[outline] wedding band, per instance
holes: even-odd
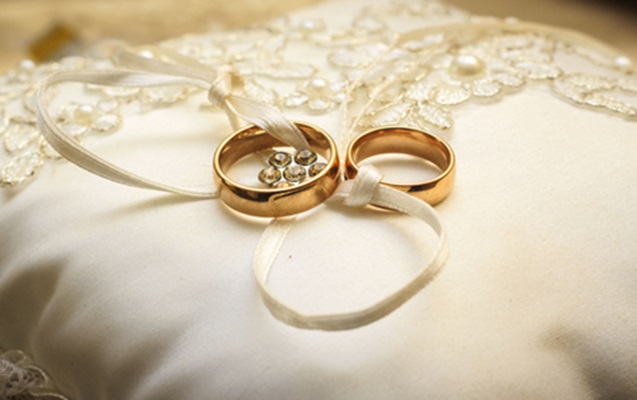
[[[297,184],[278,188],[274,187],[264,188],[246,186],[230,179],[227,174],[228,169],[239,160],[250,154],[286,145],[268,134],[262,129],[253,125],[242,129],[232,134],[220,144],[214,156],[214,169],[219,190],[219,197],[229,207],[242,213],[262,217],[279,217],[293,215],[310,209],[318,205],[330,197],[338,185],[339,177],[339,165],[337,148],[331,137],[321,129],[305,123],[294,122],[308,140],[312,151],[321,156],[325,159],[325,167],[315,175]]]
[[[404,184],[382,181],[383,184],[414,196],[432,205],[438,204],[449,195],[455,178],[455,157],[452,149],[445,141],[427,132],[411,128],[393,126],[379,128],[368,131],[355,138],[349,145],[345,168],[345,179],[353,179],[358,173],[358,164],[365,159],[375,155],[391,153],[402,153],[422,158],[436,166],[442,173],[433,179],[422,182]]]

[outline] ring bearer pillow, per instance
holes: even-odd
[[[151,86],[65,82],[40,92],[42,81],[56,72],[123,71],[122,49],[106,46],[95,56],[36,66],[27,62],[0,77],[2,132],[0,235],[0,349],[0,398],[111,399],[284,399],[637,398],[636,236],[637,166],[637,82],[632,61],[595,40],[575,32],[518,21],[471,16],[442,2],[330,1],[256,27],[184,37],[126,52],[173,65],[204,65],[213,72],[230,69],[240,82],[232,86],[233,94],[263,104],[291,120],[317,125],[335,140],[342,160],[352,139],[363,132],[395,125],[434,133],[450,144],[456,157],[455,185],[434,211],[446,231],[449,253],[438,273],[395,311],[359,328],[334,331],[302,329],[280,322],[264,303],[251,266],[264,230],[276,229],[268,218],[252,218],[233,211],[219,199],[197,199],[108,181],[66,160],[43,137],[39,101],[66,136],[117,168],[148,180],[204,193],[214,191],[213,152],[233,130],[221,105],[209,102],[206,89],[186,84]],[[438,240],[431,227],[410,216],[372,207],[352,208],[331,200],[283,222],[289,230],[272,260],[268,288],[280,300],[309,315],[348,313],[373,305],[410,283],[437,250]],[[417,182],[430,166],[407,159],[370,159],[390,181]]]

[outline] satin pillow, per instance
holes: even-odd
[[[47,164],[28,187],[2,191],[0,258],[0,346],[28,352],[69,399],[169,399],[302,398],[306,399],[473,398],[628,398],[637,396],[635,268],[636,201],[637,161],[637,125],[607,109],[586,110],[560,97],[558,77],[534,80],[486,103],[474,91],[472,100],[452,108],[453,129],[432,128],[447,137],[458,157],[458,175],[452,195],[436,208],[448,231],[452,255],[438,276],[426,289],[389,316],[366,327],[344,332],[303,331],[275,321],[261,302],[251,270],[252,255],[266,222],[240,217],[215,200],[194,200],[122,186],[99,178],[61,160]],[[417,220],[371,209],[353,210],[326,204],[297,219],[273,270],[272,287],[285,300],[313,312],[341,311],[367,305],[403,284],[431,252],[431,239]],[[127,110],[121,128],[110,137],[87,143],[96,153],[132,171],[164,181],[205,188],[212,185],[210,158],[216,146],[230,130],[222,114],[200,110],[204,95],[194,95],[190,100],[143,112]],[[379,29],[396,30],[467,21],[467,15],[436,3],[417,3],[394,10],[378,2],[377,7],[393,12]],[[291,17],[288,23],[313,27],[307,17],[329,20],[329,28],[365,26],[374,33],[373,18],[354,18],[367,2],[327,3]],[[329,111],[311,110],[309,103],[283,112],[292,118],[310,121],[343,140],[341,113],[334,104]],[[308,61],[324,73],[343,71],[322,57]],[[333,53],[332,63],[358,59],[345,48]],[[302,40],[287,50],[303,57],[311,53]],[[580,70],[580,60],[563,60],[563,70]],[[272,88],[290,91],[290,82],[271,80]],[[615,79],[617,71],[597,70],[589,74]],[[183,39],[204,47],[209,37]],[[259,40],[268,34],[250,32]],[[336,94],[322,101],[337,102]],[[71,89],[65,96],[80,96]]]

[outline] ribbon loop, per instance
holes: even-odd
[[[170,50],[152,47],[148,56],[120,48],[116,59],[120,68],[105,70],[60,71],[52,74],[41,82],[36,93],[36,116],[41,132],[49,144],[63,157],[84,169],[104,178],[120,183],[141,188],[164,191],[191,197],[217,197],[216,190],[192,189],[151,180],[128,171],[101,158],[78,143],[60,128],[48,111],[45,96],[47,89],[57,84],[67,82],[75,82],[136,88],[144,88],[171,85],[188,85],[207,90],[210,101],[224,109],[233,128],[238,130],[243,120],[258,126],[282,142],[297,149],[308,149],[309,145],[302,132],[273,107],[251,99],[232,94],[233,87],[238,86],[242,79],[228,67],[222,68],[215,72],[210,67]]]
[[[301,328],[331,331],[352,329],[369,324],[388,315],[420,291],[433,279],[444,264],[449,254],[448,239],[435,210],[428,204],[407,194],[381,184],[374,186],[379,174],[371,168],[355,184],[355,180],[342,182],[338,192],[333,198],[339,199],[348,198],[350,193],[354,192],[353,199],[363,201],[371,192],[374,196],[369,203],[394,209],[419,219],[428,225],[438,237],[437,245],[428,262],[422,266],[418,273],[400,288],[367,307],[353,311],[324,314],[307,314],[286,304],[273,293],[268,286],[268,277],[295,218],[276,218],[267,226],[255,251],[253,268],[264,303],[275,318],[289,325]],[[359,184],[360,188],[354,189]]]
[[[129,69],[85,71],[64,71],[52,74],[42,81],[36,93],[35,107],[39,126],[45,138],[64,158],[97,175],[125,185],[174,193],[191,197],[213,198],[218,196],[217,190],[203,190],[170,185],[137,175],[102,158],[82,146],[63,130],[58,125],[47,109],[46,92],[49,87],[64,82],[75,82],[143,88],[170,85],[191,85],[207,90],[210,101],[222,107],[236,128],[240,118],[259,127],[283,143],[298,149],[310,148],[304,133],[273,107],[255,100],[232,93],[234,88],[239,86],[241,78],[229,69],[221,69],[215,73],[206,66],[181,55],[168,52],[159,54],[164,57],[150,58],[124,51],[118,61]],[[332,198],[343,200],[347,206],[360,207],[371,204],[396,210],[419,218],[431,227],[438,236],[438,245],[430,261],[423,267],[418,275],[398,290],[366,308],[351,312],[317,315],[307,315],[283,304],[267,287],[267,277],[294,219],[274,219],[264,233],[255,254],[254,270],[262,297],[266,305],[276,318],[290,325],[308,329],[336,330],[351,329],[368,324],[387,315],[413,296],[428,283],[442,266],[448,254],[447,239],[436,213],[429,205],[408,195],[381,184],[382,174],[372,166],[363,166],[354,180],[342,182]]]
[[[218,68],[216,73],[211,71],[209,66],[202,64],[195,60],[167,49],[153,47],[148,51],[155,56],[148,57],[125,50],[119,53],[117,59],[119,65],[134,70],[140,70],[148,73],[182,77],[191,79],[198,82],[198,86],[204,85],[208,90],[208,99],[213,105],[220,106],[225,111],[232,126],[237,131],[241,125],[240,120],[244,120],[263,129],[269,134],[286,144],[298,150],[311,149],[302,132],[276,109],[261,102],[232,93],[233,88],[241,85],[241,77],[236,74],[229,65]]]
[[[352,180],[343,181],[329,201],[343,201],[347,206],[360,207],[370,204],[393,210],[412,216],[427,224],[438,237],[437,245],[429,260],[414,277],[397,290],[367,307],[354,311],[326,314],[307,314],[282,302],[268,287],[268,277],[278,254],[295,218],[276,218],[268,225],[260,241],[255,254],[253,267],[263,301],[273,316],[286,324],[305,329],[313,329],[330,331],[352,329],[366,325],[382,318],[392,312],[424,288],[435,276],[445,263],[449,254],[448,239],[437,213],[429,204],[408,194],[382,184],[382,174],[378,169],[370,165],[365,165],[360,168],[357,176]]]

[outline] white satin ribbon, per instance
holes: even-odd
[[[298,128],[280,113],[268,105],[233,93],[233,89],[243,85],[242,79],[228,67],[220,68],[215,74],[206,66],[191,58],[186,57],[174,51],[157,47],[151,47],[155,57],[165,58],[173,62],[165,62],[156,58],[149,58],[125,51],[120,52],[117,58],[119,64],[135,70],[139,69],[155,73],[186,77],[204,82],[208,85],[208,98],[212,104],[221,106],[226,112],[234,129],[238,130],[240,126],[237,118],[242,119],[263,129],[272,136],[298,150],[305,149],[310,149],[308,142]]]
[[[61,156],[94,174],[119,183],[135,187],[164,191],[191,197],[213,198],[217,196],[217,191],[205,191],[177,186],[151,180],[122,168],[98,156],[85,148],[61,129],[47,111],[45,96],[48,87],[65,82],[76,82],[125,87],[142,88],[171,85],[190,85],[207,90],[210,101],[223,107],[233,125],[238,126],[240,118],[260,127],[283,142],[298,149],[309,148],[307,141],[298,128],[275,110],[264,104],[233,94],[232,87],[240,82],[240,78],[227,69],[214,73],[198,62],[165,50],[154,50],[170,62],[124,52],[118,58],[119,64],[130,69],[63,71],[52,74],[41,83],[37,92],[35,105],[38,123],[43,135],[49,143]],[[265,230],[254,257],[254,270],[264,302],[274,316],[287,324],[306,329],[339,330],[352,329],[375,321],[391,312],[410,298],[427,284],[444,263],[448,254],[447,238],[433,207],[409,195],[380,184],[382,176],[375,168],[363,167],[355,180],[342,182],[330,201],[342,201],[348,206],[361,207],[371,204],[391,209],[417,217],[430,225],[440,240],[431,261],[423,267],[419,274],[403,287],[369,307],[355,312],[320,315],[306,315],[282,303],[267,288],[267,277],[294,219],[274,219]]]
[[[185,188],[151,180],[124,169],[102,158],[84,147],[61,129],[48,112],[46,107],[45,96],[46,91],[50,86],[64,82],[78,82],[129,87],[147,87],[169,85],[192,85],[203,87],[201,82],[186,78],[158,75],[128,71],[105,71],[99,70],[91,71],[87,70],[79,72],[58,72],[51,75],[42,82],[36,94],[36,101],[35,105],[38,124],[42,134],[50,145],[64,158],[92,173],[115,182],[130,186],[163,191],[191,197],[208,198],[217,196],[216,190],[208,191]]]
[[[233,86],[241,84],[241,79],[230,70],[214,71],[194,60],[166,49],[152,48],[152,59],[126,52],[119,53],[118,64],[127,69],[65,72],[59,72],[48,77],[41,85],[36,95],[36,109],[38,122],[42,133],[52,147],[68,160],[95,174],[120,183],[141,188],[160,190],[195,197],[216,197],[216,191],[203,191],[169,185],[136,175],[101,158],[81,146],[61,130],[47,112],[44,95],[48,87],[63,82],[79,82],[139,88],[170,85],[190,85],[207,90],[210,101],[221,106],[226,112],[233,127],[238,128],[242,119],[260,127],[283,142],[298,149],[309,148],[308,144],[301,132],[278,112],[263,104],[232,93]],[[287,324],[308,329],[339,330],[356,328],[379,319],[396,309],[426,285],[443,265],[448,255],[447,237],[434,209],[418,199],[380,184],[381,175],[373,169],[363,168],[355,180],[342,182],[332,199],[356,207],[371,204],[392,209],[418,218],[430,225],[439,238],[438,245],[432,258],[408,284],[372,305],[359,311],[324,315],[307,315],[283,303],[267,288],[268,275],[294,219],[274,219],[267,227],[255,253],[254,270],[264,302],[274,316]],[[363,82],[366,75],[393,49],[410,40],[418,40],[431,34],[444,33],[454,39],[465,33],[488,32],[494,30],[513,31],[533,31],[555,36],[571,43],[580,43],[594,47],[608,55],[618,54],[606,46],[582,34],[536,24],[499,21],[455,24],[418,29],[399,35],[386,53],[375,60],[348,89],[351,93]],[[617,65],[628,72],[634,71],[634,66],[626,62],[625,57],[616,56]],[[348,119],[346,101],[342,105],[344,124]],[[344,129],[345,140],[353,133]],[[370,98],[366,108],[374,99]]]
[[[352,329],[366,325],[387,315],[411,298],[430,282],[444,264],[449,254],[449,250],[447,236],[435,210],[428,204],[414,197],[384,185],[380,183],[382,176],[378,170],[370,166],[363,166],[354,180],[342,182],[330,201],[341,201],[350,206],[363,207],[370,204],[398,211],[420,219],[430,226],[439,239],[431,260],[422,267],[416,276],[396,291],[373,304],[357,311],[328,314],[306,314],[285,304],[268,288],[267,281],[273,265],[295,218],[273,220],[267,227],[257,247],[253,266],[263,301],[274,317],[287,324],[300,328],[332,331]]]
[[[37,91],[35,104],[37,120],[42,134],[50,145],[63,157],[90,172],[107,179],[130,186],[163,191],[187,196],[208,198],[217,196],[216,190],[204,191],[197,189],[185,188],[151,180],[121,168],[85,148],[63,131],[48,113],[45,94],[49,87],[66,82],[75,82],[124,87],[141,88],[174,85],[189,85],[208,90],[210,100],[222,105],[235,129],[239,129],[239,118],[263,129],[271,135],[285,143],[298,149],[309,149],[307,141],[299,129],[276,110],[264,104],[232,93],[234,75],[228,69],[214,75],[207,67],[193,60],[185,61],[185,57],[165,52],[164,56],[181,63],[170,63],[155,59],[149,59],[135,54],[123,52],[118,59],[122,65],[140,70],[119,69],[107,70],[60,71],[52,74],[42,81]]]

